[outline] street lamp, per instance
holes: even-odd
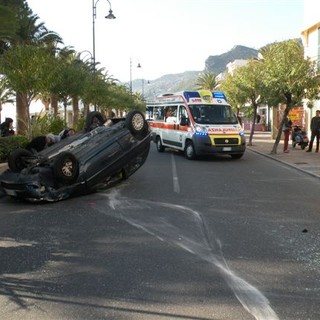
[[[96,11],[96,7],[99,0],[92,0],[92,10],[93,28],[93,63],[94,73],[95,75],[96,67],[95,69],[96,64],[95,47],[95,27]],[[110,10],[109,8],[109,12],[107,16],[104,17],[107,19],[113,19],[117,18],[115,17],[111,8],[111,4],[109,0],[105,0],[109,3]],[[96,109],[96,104],[95,106],[95,111]]]
[[[96,62],[95,58],[95,27],[96,11],[96,7],[99,0],[93,1],[95,0],[92,0],[92,9],[93,27],[93,57],[94,67]],[[109,14],[106,16],[104,17],[107,19],[114,19],[116,18],[113,13],[111,8],[111,4],[109,0],[105,0],[109,3],[110,8],[109,10]]]
[[[141,96],[144,101],[144,80],[141,72]],[[138,63],[137,68],[142,68],[142,67],[140,63]]]
[[[133,92],[132,81],[132,60],[130,56],[130,87],[129,85],[130,94],[134,93]],[[138,62],[137,68],[142,68],[140,63]]]

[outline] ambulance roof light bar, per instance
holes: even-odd
[[[212,94],[213,98],[222,99],[226,100],[227,101],[225,94],[222,92],[212,92]]]
[[[198,91],[183,91],[183,94],[185,98],[187,101],[188,103],[190,99],[191,98],[200,98],[200,95]]]

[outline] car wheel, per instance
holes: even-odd
[[[77,180],[79,173],[79,166],[78,162],[76,158],[72,153],[68,152],[62,152],[64,153],[59,154],[55,160],[53,166],[54,177],[60,182],[64,183],[71,184]]]
[[[156,147],[158,152],[164,152],[165,148],[162,144],[161,140],[162,139],[158,136],[156,140]]]
[[[192,160],[196,158],[196,154],[193,143],[191,142],[193,141],[188,141],[187,143],[186,141],[185,152],[184,150],[185,155],[188,160]]]
[[[88,132],[99,126],[101,126],[104,124],[105,120],[101,113],[97,111],[93,111],[89,113],[86,118],[86,125],[85,130]]]
[[[25,149],[18,149],[14,151],[13,151],[8,158],[8,165],[11,171],[18,172],[27,167],[30,161],[28,163],[28,159],[34,158],[34,156],[32,152]]]
[[[128,130],[135,136],[140,135],[140,137],[143,133],[147,133],[148,125],[143,114],[139,111],[134,110],[129,112],[125,120],[125,125]]]

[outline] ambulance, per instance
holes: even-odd
[[[156,144],[157,151],[162,152],[167,148],[172,148],[183,151],[187,159],[191,160],[202,155],[225,154],[229,155],[234,159],[240,159],[244,154],[246,147],[245,136],[237,117],[232,110],[223,92],[213,92],[206,90],[199,90],[197,91],[184,91],[173,94],[165,94],[154,99],[155,100],[147,104],[147,116],[152,135],[152,139]]]

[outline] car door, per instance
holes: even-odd
[[[178,116],[177,118],[178,110],[178,106],[176,105],[171,105],[166,107],[164,111],[165,113],[162,134],[163,144],[175,147],[177,146],[177,132]]]
[[[184,148],[185,140],[188,133],[188,129],[190,125],[190,122],[186,106],[182,105],[178,105],[177,117],[177,121],[175,133],[174,137],[175,145],[182,149]]]

